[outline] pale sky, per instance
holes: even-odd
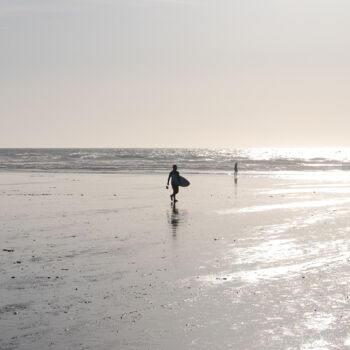
[[[350,146],[350,0],[0,0],[0,147],[333,147]]]

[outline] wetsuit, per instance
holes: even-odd
[[[173,189],[173,193],[172,196],[174,196],[178,193],[179,189],[179,176],[180,176],[178,171],[174,170],[169,173],[169,178],[171,178],[171,185]]]

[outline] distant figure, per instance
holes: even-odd
[[[177,202],[176,197],[176,195],[179,191],[180,175],[178,171],[177,170],[177,165],[173,165],[173,169],[169,174],[166,187],[168,189],[170,177],[171,179],[171,184],[173,191],[174,192],[170,195],[171,201],[172,201],[175,203]]]
[[[238,162],[235,162],[234,169],[234,179],[235,185],[237,185],[238,179]]]

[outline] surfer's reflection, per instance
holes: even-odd
[[[172,202],[170,211],[168,211],[168,221],[171,227],[173,237],[176,237],[178,228],[183,222],[185,212],[180,212],[178,208],[176,207],[176,203],[173,203]]]
[[[236,172],[234,175],[234,195],[237,196],[237,192],[238,180],[238,176]]]

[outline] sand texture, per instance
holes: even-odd
[[[171,349],[347,349],[350,345],[350,185],[350,179],[345,172],[306,173],[300,172],[295,174],[263,175],[240,175],[237,185],[231,175],[185,175],[191,182],[191,187],[180,190],[176,207],[170,205],[169,192],[165,188],[167,175],[59,174],[31,173],[0,173],[0,350],[83,349]]]

